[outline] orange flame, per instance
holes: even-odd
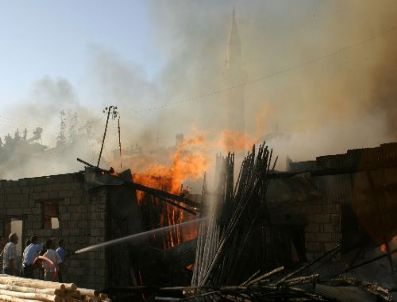
[[[202,177],[210,162],[209,157],[203,150],[206,146],[206,144],[204,136],[199,135],[194,137],[180,142],[168,156],[169,165],[154,160],[148,156],[133,161],[141,164],[136,166],[138,168],[133,175],[133,181],[154,188],[160,189],[175,194],[182,194],[182,184],[187,180],[196,180]],[[171,205],[167,204],[163,206],[163,210],[160,216],[160,225],[175,225],[195,218],[194,216],[186,213],[182,210]],[[197,226],[193,226],[188,228],[173,228],[166,237],[164,243],[164,248],[170,248],[185,241],[193,239],[197,237]],[[137,191],[137,199],[140,204],[144,203],[145,193]],[[150,202],[154,202],[152,198]]]
[[[124,164],[133,168],[133,181],[146,186],[163,190],[175,194],[181,194],[184,182],[188,180],[197,180],[204,176],[205,171],[209,168],[213,155],[212,151],[221,149],[226,152],[232,151],[241,152],[249,149],[255,141],[247,135],[243,133],[231,131],[225,131],[209,141],[204,135],[200,134],[184,140],[179,140],[178,144],[173,148],[163,149],[153,154],[136,154],[129,158],[130,164],[124,160]],[[162,211],[160,215],[160,225],[175,225],[195,218],[193,215],[186,213],[182,210],[174,206],[167,204],[162,204]],[[197,237],[197,226],[192,226],[184,229],[178,228],[173,228],[166,237],[163,246],[165,248],[170,248],[185,241],[193,239]],[[145,193],[138,191],[137,196],[138,203],[146,202]],[[154,198],[149,198],[146,200],[159,206],[161,204]]]
[[[199,148],[205,144],[205,140],[203,136],[198,136],[191,139],[186,140],[177,145],[175,151],[169,156],[170,163],[169,165],[156,162],[148,163],[141,169],[134,173],[133,180],[138,183],[168,191],[174,194],[179,194],[181,190],[181,186],[187,179],[196,180],[203,176],[210,163],[209,156]]]
[[[220,145],[224,152],[240,152],[249,150],[255,142],[253,138],[246,134],[242,132],[227,130],[226,130],[221,133],[219,140],[218,138],[218,145]]]
[[[397,235],[395,235],[388,243],[390,249],[391,245],[393,247],[397,246]],[[382,253],[386,254],[388,251],[387,252],[387,247],[386,243],[382,243],[384,244],[381,244],[379,248]]]

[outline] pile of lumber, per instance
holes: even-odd
[[[90,302],[111,301],[106,295],[98,293],[97,291],[91,289],[79,288],[74,283],[60,283],[40,280],[24,278],[7,275],[0,275],[0,301],[13,302],[25,302],[29,301],[34,302],[38,301],[51,302],[69,302],[85,301]]]

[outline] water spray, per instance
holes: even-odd
[[[178,224],[166,226],[139,233],[126,236],[101,243],[89,246],[78,250],[73,253],[76,254],[80,254],[88,252],[107,247],[119,244],[126,242],[144,238],[145,237],[155,234],[157,234],[171,230],[175,228],[182,227],[182,228],[193,224],[203,222],[207,218],[202,218]]]

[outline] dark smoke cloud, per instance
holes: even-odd
[[[379,59],[371,74],[371,92],[370,96],[374,106],[374,111],[379,111],[384,112],[388,128],[389,135],[396,139],[397,135],[397,43],[395,38],[397,34],[397,16],[395,13],[397,9],[397,4],[394,0],[388,7],[384,7],[380,21],[379,30],[382,34],[381,39],[382,46]]]
[[[395,108],[389,94],[394,94],[394,63],[384,68],[385,47],[388,43],[384,31],[395,24],[397,12],[396,2],[387,0],[377,1],[321,1],[309,0],[257,1],[231,1],[172,1],[154,1],[152,7],[163,49],[173,59],[159,78],[176,95],[199,95],[206,91],[220,90],[221,92],[185,104],[186,116],[200,126],[216,125],[217,119],[226,103],[222,103],[225,94],[221,91],[228,84],[223,82],[224,61],[233,8],[235,9],[242,44],[243,60],[247,81],[245,88],[246,120],[248,133],[256,138],[265,137],[268,133],[288,135],[272,135],[279,138],[270,142],[283,157],[287,155],[298,161],[324,154],[344,152],[349,148],[372,146],[394,139],[385,116],[395,121]],[[388,101],[376,102],[383,94],[373,88],[375,82],[380,82],[389,89],[382,89],[388,96]],[[183,111],[181,107],[168,110],[176,114]],[[388,52],[391,61],[395,61],[390,55],[397,53],[391,48]],[[381,81],[373,80],[380,77],[375,74],[385,75]]]

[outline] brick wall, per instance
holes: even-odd
[[[370,240],[380,245],[382,236],[391,239],[397,232],[397,225],[394,215],[397,209],[395,201],[397,197],[397,168],[392,168],[369,171],[362,171],[355,173],[318,176],[313,176],[312,180],[321,194],[320,198],[305,202],[303,207],[306,219],[305,236],[307,257],[310,260],[333,248],[336,244],[341,243],[344,250],[353,248],[363,240]],[[368,179],[372,179],[372,185]]]
[[[323,176],[313,177],[313,181],[322,197],[307,202],[304,208],[307,223],[305,229],[306,252],[308,260],[312,260],[327,251],[332,249],[340,242],[342,237],[341,228],[341,203],[347,202],[351,195],[351,183],[349,175],[334,175],[330,176]]]
[[[379,245],[380,237],[390,239],[397,231],[397,225],[394,214],[397,210],[397,205],[395,201],[397,197],[397,143],[381,144],[380,147],[349,150],[343,154],[332,155],[317,157],[315,161],[289,163],[289,170],[295,172],[312,172],[311,180],[321,194],[320,198],[309,199],[301,204],[306,218],[305,236],[307,256],[312,259],[330,249],[340,241],[344,250],[352,249],[363,240],[371,240]]]
[[[11,217],[23,218],[23,242],[34,234],[38,235],[43,242],[47,239],[53,238],[58,239],[63,237],[66,250],[70,252],[86,246],[104,241],[105,235],[106,190],[102,188],[88,193],[84,188],[84,177],[82,173],[75,173],[18,180],[16,181],[0,181],[0,235],[7,236],[5,226]],[[97,288],[103,288],[105,281],[106,267],[104,250],[78,255],[73,255],[67,258],[65,262],[64,282],[73,282],[82,287]],[[57,202],[59,210],[59,229],[44,229],[42,213],[43,202],[53,201]]]

